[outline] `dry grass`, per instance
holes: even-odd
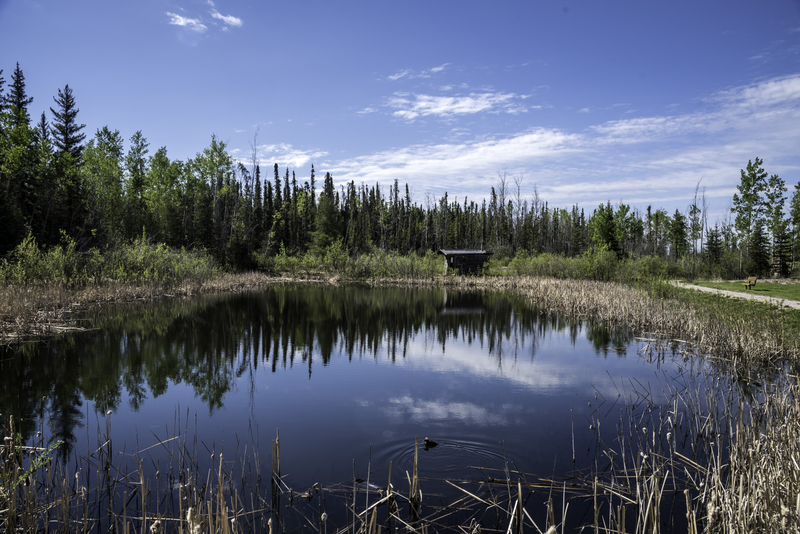
[[[230,454],[199,442],[182,426],[175,435],[132,454],[120,454],[108,437],[112,413],[106,415],[106,432],[97,436],[98,447],[85,457],[64,458],[53,448],[44,448],[42,440],[34,446],[22,446],[14,442],[13,417],[4,430],[8,435],[0,449],[0,532],[110,532],[158,534],[164,532],[230,534],[246,532],[305,531],[370,534],[382,532],[432,532],[447,531],[476,533],[486,529],[519,533],[532,528],[542,532],[523,506],[532,493],[531,485],[521,479],[511,483],[477,481],[449,483],[463,493],[462,497],[444,505],[428,504],[423,495],[422,485],[425,480],[418,471],[418,444],[415,438],[415,459],[411,472],[392,474],[391,465],[385,487],[370,483],[371,467],[367,466],[367,483],[353,476],[353,480],[326,487],[315,484],[304,490],[293,489],[281,471],[279,436],[272,443],[272,473],[261,472],[258,442],[251,431]],[[554,521],[551,501],[548,526]]]
[[[69,289],[59,284],[44,284],[24,286],[10,285],[0,288],[0,344],[47,336],[71,331],[82,330],[81,317],[90,308],[112,303],[155,301],[166,298],[180,298],[209,293],[236,292],[252,291],[272,285],[298,281],[290,278],[268,276],[261,273],[243,273],[239,274],[225,274],[206,280],[192,280],[168,287],[161,284],[140,284],[113,282],[91,285],[82,289]]]
[[[531,277],[449,277],[440,282],[449,285],[513,292],[527,298],[533,305],[569,317],[577,317],[627,329],[637,334],[650,333],[691,344],[695,350],[722,360],[738,373],[748,374],[753,367],[768,368],[800,356],[800,346],[793,330],[783,328],[779,321],[770,321],[770,317],[765,315],[760,325],[723,312],[710,314],[709,310],[686,305],[674,299],[658,298],[641,289],[611,282]]]

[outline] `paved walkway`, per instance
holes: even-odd
[[[738,292],[711,288],[684,283],[680,281],[673,282],[681,287],[697,290],[705,292],[721,294],[726,296],[751,300],[756,300],[780,306],[788,307],[796,309],[800,309],[800,301],[789,300],[771,297],[753,292]]]

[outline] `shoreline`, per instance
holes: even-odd
[[[90,310],[112,304],[161,301],[166,299],[187,298],[203,294],[248,292],[282,284],[353,284],[375,287],[385,286],[444,287],[505,291],[521,296],[531,303],[557,313],[601,322],[642,332],[656,333],[671,339],[685,340],[702,353],[723,353],[738,366],[763,366],[800,357],[800,348],[791,331],[784,332],[779,319],[762,313],[746,319],[730,316],[731,309],[709,309],[691,299],[679,298],[678,292],[693,292],[694,287],[672,281],[657,290],[661,295],[625,283],[519,275],[499,276],[441,276],[418,278],[396,278],[346,279],[334,273],[306,273],[303,277],[267,275],[261,271],[219,275],[205,280],[188,280],[176,286],[111,282],[75,290],[54,286],[0,287],[0,346],[35,341],[63,333],[88,330],[79,324],[82,315]],[[765,336],[765,326],[774,332]]]

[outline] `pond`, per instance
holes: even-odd
[[[302,492],[316,483],[323,487],[369,479],[386,488],[391,464],[394,485],[407,485],[406,473],[412,470],[415,437],[419,443],[419,471],[428,502],[452,500],[459,492],[440,482],[502,477],[506,468],[538,477],[567,477],[577,469],[591,467],[597,458],[597,424],[608,427],[607,440],[613,440],[620,414],[632,391],[656,406],[665,399],[660,383],[668,376],[683,375],[685,363],[681,357],[644,357],[639,354],[646,341],[587,322],[545,313],[512,294],[462,290],[303,285],[279,285],[257,293],[203,297],[105,310],[86,318],[96,329],[4,352],[0,357],[1,414],[14,414],[26,440],[43,431],[47,440],[64,440],[59,450],[65,458],[86,456],[111,437],[117,457],[127,457],[177,435],[192,447],[199,473],[213,465],[213,454],[237,455],[253,453],[264,480],[270,478],[272,442],[279,430],[283,483]],[[169,453],[142,467],[150,471],[165,469]],[[424,437],[438,444],[424,448]]]

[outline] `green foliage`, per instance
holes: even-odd
[[[67,83],[63,91],[58,88],[58,96],[53,98],[58,107],[58,111],[54,110],[51,106],[50,110],[54,117],[53,130],[54,144],[59,151],[70,153],[76,161],[80,161],[83,145],[81,144],[86,135],[80,132],[86,126],[83,124],[78,124],[76,118],[79,111],[77,107],[71,89]]]
[[[375,249],[369,252],[351,256],[347,254],[342,239],[337,239],[321,256],[312,251],[293,256],[287,254],[285,247],[281,247],[279,253],[271,257],[262,254],[256,258],[261,269],[280,274],[311,276],[322,274],[334,275],[351,280],[407,279],[419,279],[430,280],[440,275],[442,270],[442,257],[433,251],[427,251],[423,256],[415,253],[403,254]]]
[[[486,274],[499,275],[536,276],[559,278],[586,279],[604,281],[615,281],[625,283],[636,283],[682,277],[684,273],[676,263],[652,256],[645,256],[633,259],[618,259],[615,252],[603,248],[594,252],[588,252],[573,258],[552,254],[530,255],[526,253],[519,253],[509,262],[493,259],[489,263]]]
[[[676,259],[680,258],[687,253],[689,246],[688,238],[689,236],[688,232],[689,228],[687,224],[686,219],[677,208],[672,218],[669,227],[668,233],[673,257]]]
[[[764,225],[763,221],[757,221],[750,240],[750,246],[749,255],[745,267],[745,272],[750,275],[759,276],[766,276],[770,271],[770,250],[769,243],[764,231]]]
[[[151,244],[144,236],[134,241],[131,245],[117,248],[104,255],[103,275],[118,282],[155,283],[171,286],[186,280],[204,280],[212,277],[220,271],[208,255],[198,251],[174,250],[163,244]]]
[[[163,244],[151,244],[143,237],[136,240],[130,245],[106,250],[103,254],[95,248],[84,254],[77,253],[75,241],[63,232],[61,244],[42,252],[34,237],[29,235],[13,250],[12,261],[0,260],[0,282],[6,285],[58,285],[68,287],[82,287],[89,283],[99,283],[106,281],[161,284],[165,286],[172,286],[186,280],[206,280],[219,273],[214,261],[204,252],[171,249]]]
[[[619,247],[618,235],[616,222],[614,216],[614,211],[609,201],[606,205],[600,204],[593,214],[588,223],[590,239],[594,242],[596,247],[607,250],[617,251]]]
[[[10,476],[7,481],[2,472],[0,470],[0,505],[2,505],[4,500],[9,500],[11,493],[15,491],[21,485],[34,478],[37,471],[52,461],[51,454],[64,444],[64,440],[57,440],[50,445],[44,450],[30,456],[27,468],[21,465],[13,465],[16,462],[9,462],[18,469],[9,469]],[[21,434],[17,433],[14,440],[14,444],[13,448],[7,451],[3,450],[4,461],[14,458],[18,458],[22,457],[21,451],[22,443],[22,438]]]

